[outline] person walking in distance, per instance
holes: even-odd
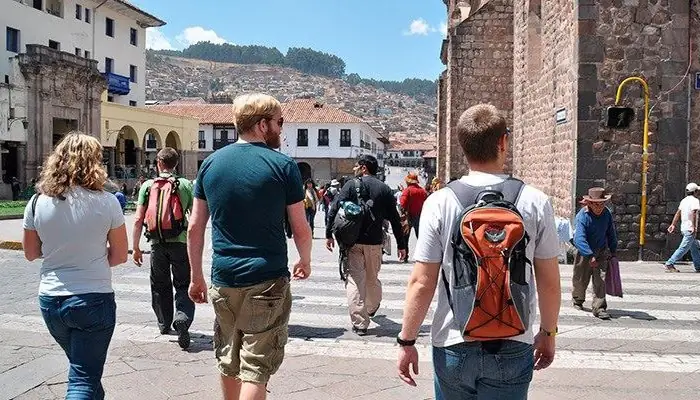
[[[66,354],[69,364],[66,399],[105,399],[105,392],[101,382],[109,345],[116,325],[116,306],[112,280],[111,268],[128,261],[128,242],[124,216],[115,196],[104,190],[108,175],[102,164],[103,149],[96,137],[73,131],[65,135],[45,162],[38,186],[38,191],[27,204],[24,215],[23,251],[29,262],[41,257],[39,292],[39,306],[48,331]]]
[[[700,272],[700,248],[696,239],[696,233],[698,218],[698,210],[700,210],[700,200],[697,198],[700,193],[700,187],[694,183],[689,183],[686,187],[686,197],[681,201],[671,224],[668,228],[668,233],[674,233],[676,224],[680,218],[680,230],[683,237],[679,246],[670,258],[665,263],[666,272],[680,272],[675,268],[675,264],[690,251],[694,267],[695,272]]]
[[[593,289],[594,295],[592,303],[593,315],[606,321],[611,318],[607,311],[605,277],[609,264],[610,258],[616,256],[617,240],[613,217],[605,204],[611,197],[603,188],[596,187],[588,189],[588,195],[583,196],[582,207],[577,214],[575,221],[574,244],[577,250],[574,260],[572,298],[575,309],[583,310],[587,288],[591,279],[593,283]]]
[[[303,201],[305,209],[305,214],[311,230],[312,236],[313,238],[315,217],[319,198],[318,190],[317,192],[314,181],[312,179],[308,179],[304,184],[304,194],[305,196]]]
[[[349,180],[342,188],[332,205],[328,215],[328,223],[326,227],[326,248],[332,252],[335,245],[333,234],[333,224],[342,202],[348,201],[359,202],[358,195],[368,206],[370,211],[361,224],[359,238],[352,246],[340,251],[347,251],[347,278],[345,283],[353,332],[361,336],[367,335],[370,318],[376,314],[382,298],[381,282],[378,278],[382,260],[383,234],[382,223],[385,219],[390,221],[396,240],[400,261],[406,257],[406,239],[403,235],[395,200],[390,187],[375,177],[379,166],[376,158],[370,155],[361,155],[354,167],[355,179]]]
[[[189,180],[175,176],[174,172],[179,162],[179,156],[176,150],[167,146],[158,152],[156,159],[159,174],[157,178],[148,180],[141,185],[138,196],[132,240],[134,264],[141,266],[143,262],[143,255],[140,246],[142,230],[146,225],[146,236],[151,244],[150,273],[152,304],[158,323],[160,334],[168,334],[173,327],[178,335],[178,345],[185,350],[190,346],[189,328],[193,321],[195,310],[195,305],[188,295],[190,280],[190,269],[187,248],[186,216],[191,213],[193,201],[192,185]],[[176,294],[173,299],[173,288]]]
[[[435,396],[437,400],[490,399],[508,400],[525,399],[534,370],[548,367],[553,362],[561,294],[558,261],[559,247],[552,206],[547,196],[539,190],[505,174],[504,167],[509,141],[505,118],[494,106],[482,104],[470,108],[461,115],[456,128],[456,134],[470,168],[470,174],[449,184],[448,190],[435,191],[426,201],[421,215],[420,232],[414,256],[416,262],[408,282],[402,328],[397,338],[400,347],[397,364],[399,377],[407,384],[416,386],[410,370],[418,374],[418,354],[415,343],[436,289],[438,293],[431,331],[435,377]],[[536,311],[536,296],[539,301],[540,327],[533,331],[533,322]]]
[[[209,294],[215,312],[214,349],[225,399],[261,400],[266,398],[266,384],[283,362],[291,305],[290,280],[284,222],[286,212],[300,259],[293,265],[293,278],[306,279],[311,273],[311,230],[304,211],[304,191],[300,172],[294,160],[278,151],[283,123],[281,103],[269,95],[251,94],[237,97],[232,105],[239,137],[237,142],[217,151],[205,160],[196,179],[194,207],[188,230],[188,248],[192,272],[192,281],[189,291],[190,296],[196,303],[205,303]],[[205,230],[210,216],[213,254],[211,270],[211,287],[208,292],[202,269]]]
[[[426,190],[419,186],[418,175],[412,172],[407,175],[405,179],[407,186],[403,192],[400,201],[401,207],[407,215],[409,228],[408,233],[409,237],[411,230],[414,230],[417,238],[419,234],[419,225],[421,212],[425,201],[429,195]],[[404,260],[404,262],[408,262],[408,255]]]

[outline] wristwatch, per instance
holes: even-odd
[[[557,336],[558,332],[558,327],[556,327],[555,326],[554,331],[548,331],[541,327],[540,328],[540,333],[544,334],[546,336],[550,336],[552,337]]]
[[[403,347],[407,347],[414,346],[416,342],[416,340],[404,340],[399,337],[398,335],[396,339],[398,344]]]

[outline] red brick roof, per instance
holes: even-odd
[[[437,150],[433,150],[428,152],[423,155],[423,158],[437,158]]]
[[[157,105],[147,106],[148,109],[159,111],[180,116],[184,116],[197,118],[200,124],[235,124],[235,119],[233,113],[233,108],[231,104],[208,104],[186,103],[179,104]]]
[[[362,119],[337,108],[329,106],[311,99],[298,99],[282,104],[283,114],[285,122],[300,123],[365,123]]]

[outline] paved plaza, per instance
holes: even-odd
[[[665,274],[658,263],[622,263],[625,298],[608,299],[612,321],[602,321],[570,306],[572,266],[561,265],[563,295],[557,357],[551,368],[535,373],[530,399],[697,399],[700,388],[700,274],[692,273],[692,266],[681,266],[683,273]],[[400,329],[404,292],[412,264],[397,263],[395,249],[392,257],[386,257],[380,275],[384,288],[384,300],[367,336],[361,338],[351,333],[343,283],[339,280],[335,256],[324,249],[322,217],[318,216],[311,279],[292,283],[293,303],[286,358],[279,372],[269,383],[269,400],[392,399],[433,399],[428,335],[432,309],[423,327],[419,345],[422,363],[417,388],[408,387],[397,379],[395,371],[397,348],[394,339]],[[212,349],[212,326],[214,314],[210,304],[198,305],[192,330],[194,343],[187,352],[179,348],[174,335],[159,335],[151,307],[148,268],[139,268],[129,263],[114,269],[114,287],[117,298],[118,323],[110,348],[103,382],[109,399],[216,399],[220,394]],[[0,303],[0,399],[56,399],[64,397],[68,361],[48,333],[41,318],[36,298],[39,262],[28,263],[19,251],[1,250],[0,255],[0,283],[5,300]],[[21,239],[21,220],[0,221],[0,241]],[[290,262],[296,258],[296,250],[290,240]],[[209,250],[203,259],[209,270]],[[129,227],[134,219],[127,217]]]

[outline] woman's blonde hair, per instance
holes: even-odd
[[[46,160],[38,184],[39,192],[45,195],[53,197],[60,197],[71,188],[78,186],[91,190],[103,190],[107,178],[107,174],[102,163],[102,146],[96,138],[77,131],[73,131],[65,135]]]
[[[265,94],[257,93],[238,96],[234,101],[233,110],[236,127],[239,133],[247,133],[253,129],[255,125],[263,119],[272,119],[277,111],[281,111],[281,103],[273,97]]]

